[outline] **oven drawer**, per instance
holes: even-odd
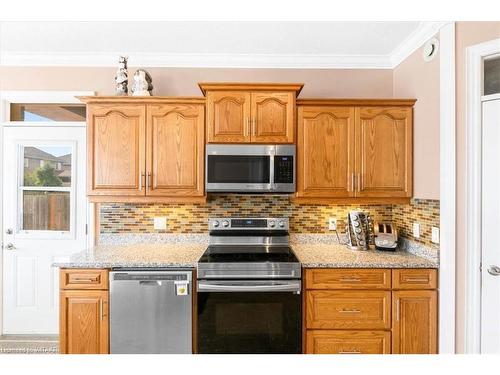
[[[391,270],[387,269],[305,269],[306,289],[391,289]]]
[[[354,331],[332,330],[308,330],[306,334],[306,354],[391,354],[391,333],[387,331]]]
[[[390,329],[391,299],[391,292],[385,291],[339,291],[313,290],[306,292],[306,309],[307,313],[306,320],[307,329]]]

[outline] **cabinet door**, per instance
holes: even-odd
[[[412,108],[404,107],[361,107],[356,109],[356,183],[357,189],[356,196],[363,197],[412,197]]]
[[[204,148],[204,105],[174,104],[165,104],[163,105],[148,105],[147,110],[147,176],[146,180],[147,188],[146,195],[183,197],[198,196],[203,196],[204,192],[203,174]]]
[[[108,291],[86,290],[66,290],[60,292],[60,349],[61,353],[72,354],[105,354],[109,353],[109,327],[108,304]]]
[[[306,354],[391,354],[390,332],[384,331],[359,331],[337,330],[308,330],[306,334]]]
[[[256,92],[251,94],[251,109],[252,113],[251,136],[251,141],[255,143],[294,143],[294,121],[295,93],[289,92],[279,92],[275,93],[263,92]]]
[[[145,195],[145,190],[143,186],[143,177],[145,165],[145,105],[119,105],[114,104],[110,105],[89,105],[87,126],[88,130],[88,195],[125,195],[130,196]]]
[[[250,141],[249,127],[250,117],[250,93],[246,92],[234,92],[207,92],[207,137],[209,143],[242,143]]]
[[[392,352],[396,354],[433,354],[437,353],[437,291],[421,290],[416,291],[399,291],[393,292],[393,331]]]
[[[298,160],[297,169],[298,197],[348,197],[353,195],[354,151],[354,108],[350,107],[298,107],[298,129],[297,150]]]

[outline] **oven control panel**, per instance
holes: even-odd
[[[209,218],[209,230],[257,230],[288,230],[289,226],[289,219],[285,217],[283,218]]]

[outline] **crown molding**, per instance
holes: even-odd
[[[395,68],[431,38],[436,35],[443,26],[450,22],[421,22],[418,28],[407,37],[399,46],[394,49],[390,55],[390,61],[392,68]]]
[[[129,67],[160,67],[183,68],[271,68],[294,69],[393,69],[430,38],[435,35],[446,22],[421,22],[418,28],[411,34],[391,53],[387,55],[323,55],[301,54],[178,54],[156,53],[129,53]],[[26,67],[30,66],[79,67],[116,67],[118,56],[124,54],[123,51],[99,53],[44,52],[40,53],[9,51],[1,51],[0,56],[0,66],[17,66]]]
[[[140,67],[204,68],[273,68],[296,69],[391,69],[391,64],[387,56],[379,55],[364,56],[320,55],[278,55],[264,54],[260,55],[250,54],[173,54],[151,53],[130,53],[128,66]],[[68,67],[115,67],[117,63],[117,57],[123,53],[118,52],[108,53],[36,53],[14,52],[4,51],[0,57],[0,66],[45,66]]]

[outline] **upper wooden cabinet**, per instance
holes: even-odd
[[[204,149],[205,139],[204,114],[205,100],[201,98],[174,98],[152,97],[148,98],[108,97],[87,97],[79,99],[87,103],[88,149],[88,194],[91,200],[111,202],[130,201],[142,202],[151,201],[197,201],[204,200]]]
[[[147,112],[147,152],[146,156],[147,184],[147,195],[164,196],[203,196],[204,192],[203,170],[204,150],[204,107],[200,105],[174,104],[149,105]]]
[[[88,174],[88,195],[122,195],[126,196],[145,195],[141,180],[145,170],[145,149],[146,109],[145,105],[123,104],[93,104],[88,107],[87,141],[88,149]]]
[[[200,87],[207,98],[207,142],[212,143],[295,143],[295,100],[303,85],[299,84],[242,84],[220,83],[199,83]]]
[[[401,203],[412,197],[413,174],[412,121],[414,100],[350,100],[304,99],[298,101],[297,178],[297,201],[309,203],[324,201],[356,200],[360,202]]]
[[[298,132],[297,147],[298,151],[297,180],[297,197],[349,197],[354,196],[352,181],[349,177],[353,173],[354,159],[354,108],[348,107],[331,107],[327,106],[321,107],[298,107]]]
[[[413,163],[412,140],[412,107],[390,107],[380,106],[378,107],[362,107],[356,108],[356,170],[357,176],[356,182],[357,190],[356,195],[360,197],[412,197],[412,167]]]

